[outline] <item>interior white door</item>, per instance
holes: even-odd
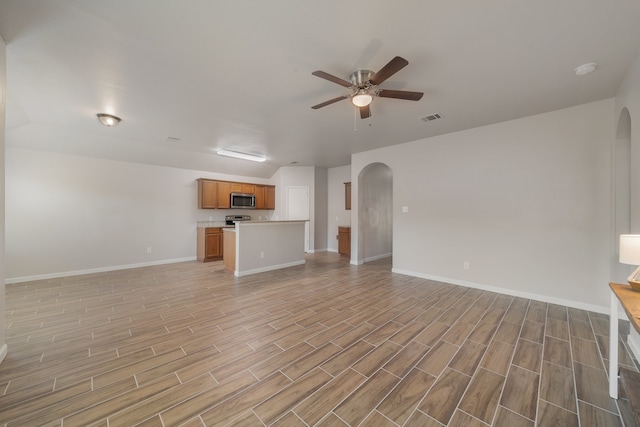
[[[291,220],[308,220],[305,224],[305,252],[309,252],[310,248],[309,246],[310,239],[309,216],[310,209],[309,202],[309,186],[292,186],[287,188],[287,218]]]

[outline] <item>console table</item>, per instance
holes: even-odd
[[[619,303],[623,308],[631,324],[639,334],[640,332],[640,292],[633,291],[629,285],[625,284],[609,283],[612,292],[611,297],[609,344],[609,393],[612,398],[618,399],[618,335]]]

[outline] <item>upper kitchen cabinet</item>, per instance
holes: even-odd
[[[217,182],[218,188],[218,195],[217,208],[222,209],[230,209],[231,205],[230,195],[232,191],[232,186],[230,182],[219,181]]]
[[[275,209],[275,186],[266,185],[262,185],[256,184],[255,187],[256,205],[256,209],[273,210]]]
[[[346,182],[344,183],[345,187],[345,209],[347,210],[351,210],[351,182]]]
[[[265,186],[265,205],[264,209],[271,210],[275,210],[275,191],[276,187],[274,186]]]
[[[231,209],[231,193],[236,193],[255,194],[256,198],[256,209],[275,210],[275,186],[257,184],[210,180],[202,178],[198,180],[198,208],[203,209]]]
[[[214,209],[218,207],[218,183],[215,181],[200,179],[198,181],[198,208],[203,209]]]
[[[265,186],[263,185],[255,185],[255,199],[256,209],[265,209]]]
[[[231,193],[256,194],[255,193],[256,189],[256,185],[254,184],[246,183],[230,182],[231,188]]]

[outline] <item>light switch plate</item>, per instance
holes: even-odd
[[[403,206],[402,209],[402,213],[408,213],[409,211],[409,210],[408,206]]]

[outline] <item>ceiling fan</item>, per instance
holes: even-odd
[[[322,71],[313,71],[313,75],[338,84],[347,88],[351,91],[351,94],[337,97],[311,107],[313,109],[318,109],[344,99],[351,98],[351,102],[359,109],[361,118],[365,119],[371,116],[370,104],[374,97],[392,98],[416,101],[420,100],[423,96],[423,92],[416,92],[396,90],[382,89],[377,87],[382,83],[403,68],[408,65],[408,61],[403,58],[396,56],[381,69],[376,73],[369,70],[358,70],[352,73],[350,77],[350,81],[347,81]]]

